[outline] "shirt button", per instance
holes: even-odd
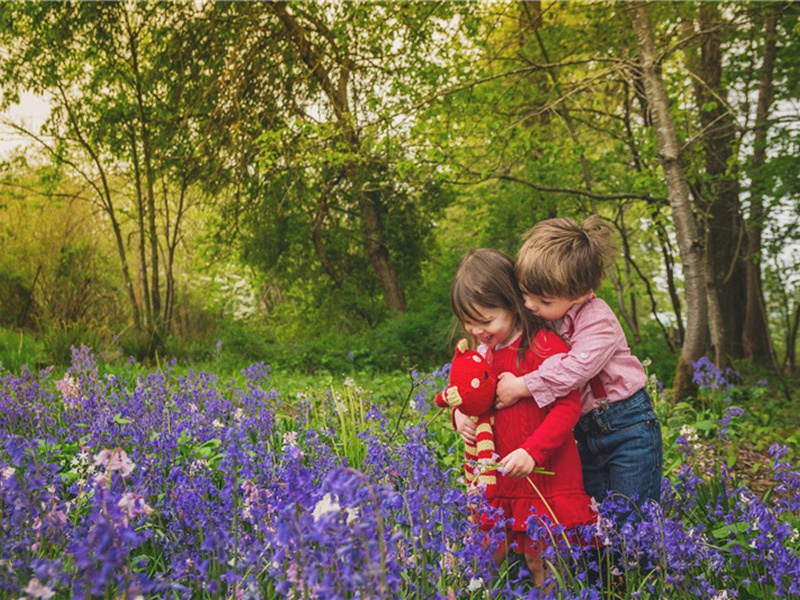
[[[582,359],[585,359],[589,356],[585,353],[581,353],[581,355],[580,355]]]

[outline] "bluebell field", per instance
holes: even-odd
[[[443,386],[448,368],[424,377],[414,374],[409,408],[373,405],[365,393],[350,385],[346,397],[334,392],[312,397],[287,397],[272,388],[267,365],[251,365],[237,381],[222,381],[210,373],[177,374],[172,367],[146,376],[134,368],[102,376],[89,349],[73,352],[73,364],[62,377],[49,372],[0,375],[0,596],[12,598],[441,598],[751,598],[800,597],[799,538],[800,476],[784,458],[784,448],[773,448],[774,486],[767,501],[732,480],[720,455],[730,423],[739,414],[726,397],[729,382],[707,362],[697,364],[698,380],[710,397],[721,397],[717,439],[710,443],[688,426],[675,441],[679,462],[663,481],[664,503],[627,518],[626,499],[610,497],[601,504],[599,525],[582,532],[583,545],[530,521],[529,534],[553,540],[545,555],[554,567],[552,584],[546,592],[532,588],[520,563],[495,569],[489,557],[497,535],[480,533],[467,517],[471,509],[460,478],[460,446],[446,419],[431,408],[432,394]]]

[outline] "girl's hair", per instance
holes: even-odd
[[[523,292],[573,300],[599,288],[606,271],[612,264],[617,252],[613,229],[600,217],[594,214],[580,225],[570,218],[557,218],[541,221],[526,233],[523,244],[517,255],[515,272]]]
[[[481,248],[469,252],[463,256],[452,283],[450,301],[451,311],[462,324],[467,321],[481,321],[484,317],[478,312],[478,308],[497,309],[507,310],[513,314],[515,327],[522,331],[522,337],[518,349],[518,359],[530,346],[534,335],[545,323],[525,308],[518,283],[515,276],[513,260],[507,255],[499,251],[487,248]]]

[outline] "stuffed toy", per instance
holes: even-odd
[[[493,434],[494,416],[495,412],[492,406],[495,396],[497,379],[486,360],[477,351],[469,349],[469,344],[466,339],[462,339],[457,343],[450,373],[449,385],[434,398],[438,407],[457,408],[476,423],[476,446],[467,444],[465,450],[465,472],[469,493],[483,489],[488,500],[495,496],[497,482],[496,469],[485,467],[495,461],[495,447]]]

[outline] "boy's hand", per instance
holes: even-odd
[[[518,377],[509,372],[499,373],[494,406],[498,409],[507,408],[514,405],[520,399],[530,395],[522,376]]]
[[[476,444],[476,431],[477,425],[469,416],[465,415],[460,411],[456,409],[453,416],[454,422],[457,430],[466,444],[473,446]]]
[[[526,450],[520,448],[510,453],[500,460],[499,464],[505,467],[504,473],[510,476],[520,478],[525,477],[531,474],[536,465],[535,461]]]

